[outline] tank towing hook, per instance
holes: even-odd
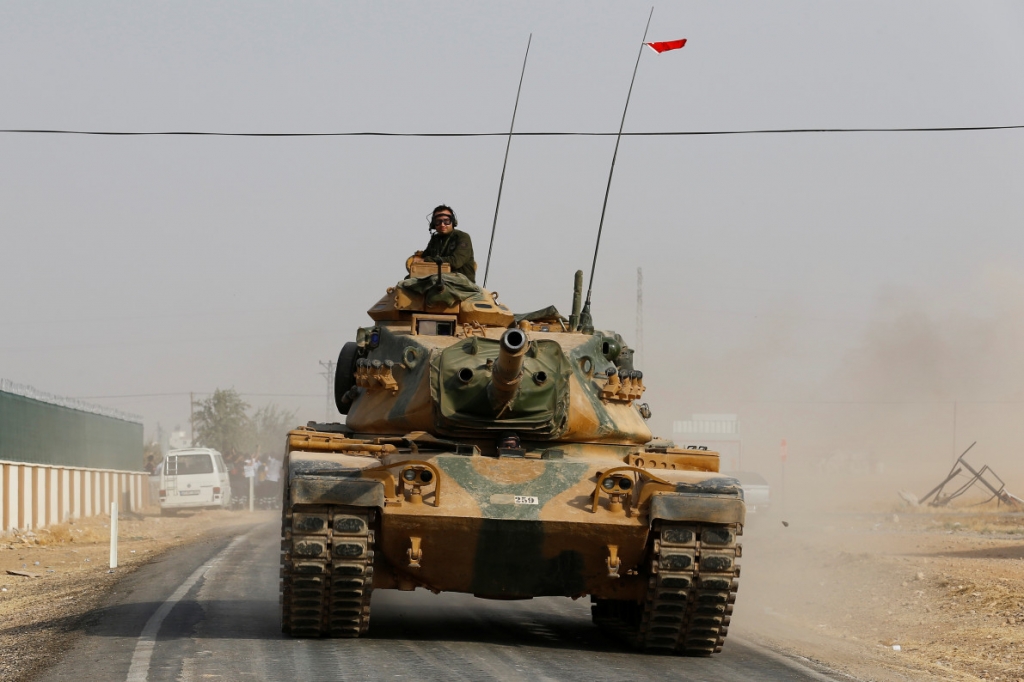
[[[619,570],[621,566],[621,560],[618,555],[618,545],[607,545],[609,556],[606,561],[608,572],[608,578],[620,578]]]
[[[423,557],[423,552],[421,546],[421,538],[413,536],[410,539],[410,547],[407,551],[407,556],[409,560],[408,566],[411,568],[421,568],[421,561]]]

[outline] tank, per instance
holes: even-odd
[[[461,276],[413,263],[409,273],[368,310],[371,323],[340,349],[334,395],[345,424],[309,424],[288,434],[282,534],[281,606],[283,631],[297,637],[358,637],[369,629],[372,591],[386,589],[462,592],[488,599],[513,600],[545,596],[590,597],[594,624],[643,651],[706,656],[722,650],[737,590],[745,507],[740,482],[720,474],[718,453],[653,438],[646,422],[651,409],[643,403],[644,375],[632,367],[632,352],[618,333],[591,329],[588,313],[578,314],[582,276],[577,273],[572,316],[567,320],[554,307],[515,315],[497,296]]]

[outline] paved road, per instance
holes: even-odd
[[[95,680],[161,681],[238,680],[530,680],[689,680],[705,682],[830,680],[779,655],[730,638],[723,653],[708,659],[642,655],[624,649],[602,636],[590,622],[588,601],[548,598],[514,602],[493,602],[462,595],[379,591],[373,596],[370,636],[357,640],[295,640],[281,636],[278,617],[278,525],[271,523],[258,526],[242,536],[217,538],[175,552],[123,580],[107,605],[89,617],[77,645],[39,677],[38,681]]]

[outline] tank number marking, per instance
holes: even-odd
[[[539,505],[539,498],[535,496],[524,496],[508,494],[492,494],[490,497],[490,504],[497,505],[510,504],[519,505]]]

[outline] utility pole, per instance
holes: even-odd
[[[326,378],[325,422],[330,422],[332,414],[332,404],[334,391],[335,371],[336,364],[332,359],[326,362],[322,361],[319,363],[327,371],[319,373]]]
[[[193,392],[190,392],[190,447],[195,447],[194,428],[194,396]]]
[[[637,349],[634,365],[640,368],[643,357],[644,342],[643,337],[644,332],[643,325],[643,278],[642,267],[637,267],[637,293],[636,316],[636,339]]]

